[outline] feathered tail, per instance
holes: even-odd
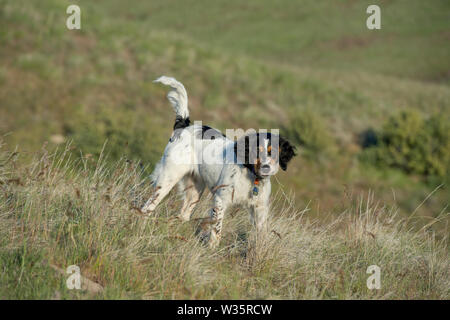
[[[182,83],[178,82],[175,78],[165,76],[161,76],[153,82],[161,83],[167,85],[171,87],[171,89],[167,95],[168,100],[171,103],[176,114],[176,118],[174,126],[174,130],[187,127],[190,123],[188,105],[188,100],[187,93]]]

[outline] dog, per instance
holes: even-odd
[[[154,192],[141,209],[143,213],[150,215],[156,208],[161,201],[176,184],[184,196],[184,200],[179,218],[184,221],[189,220],[205,189],[209,189],[213,195],[213,205],[208,218],[208,228],[201,233],[201,240],[210,247],[216,247],[220,240],[223,220],[226,210],[232,205],[241,205],[249,210],[251,221],[260,233],[264,230],[268,214],[271,189],[270,177],[276,173],[279,167],[283,170],[287,170],[287,164],[296,154],[296,148],[287,140],[279,135],[266,132],[250,132],[235,140],[229,138],[214,128],[197,124],[192,125],[189,116],[187,93],[182,83],[171,77],[162,76],[154,81],[171,87],[167,96],[176,114],[174,130],[161,159],[150,176]]]

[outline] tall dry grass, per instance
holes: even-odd
[[[438,239],[426,228],[412,228],[410,221],[397,217],[395,209],[377,204],[372,194],[352,201],[344,211],[325,222],[310,217],[308,208],[297,209],[283,192],[274,195],[267,233],[257,234],[250,224],[246,212],[238,207],[226,215],[222,242],[216,251],[203,247],[195,234],[198,226],[207,214],[210,196],[205,196],[190,222],[182,223],[174,218],[179,206],[179,195],[171,194],[153,216],[146,219],[136,208],[151,192],[140,167],[124,158],[111,168],[106,167],[103,160],[95,161],[87,156],[75,161],[67,148],[50,155],[45,148],[27,165],[18,165],[19,152],[0,151],[0,299],[43,299],[84,299],[89,298],[112,299],[179,299],[251,299],[255,298],[292,299],[448,299],[450,286],[447,238]],[[66,269],[70,265],[78,265],[84,277],[102,286],[103,290],[96,293],[89,290],[69,290],[65,284],[68,276],[55,271]],[[366,285],[367,269],[371,264],[381,267],[381,290],[369,290]],[[441,214],[437,219],[448,219],[448,215]]]

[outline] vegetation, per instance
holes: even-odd
[[[284,132],[294,143],[311,152],[313,157],[316,157],[318,153],[323,153],[329,151],[332,147],[334,142],[328,132],[325,124],[322,120],[321,117],[311,110],[307,109],[292,116],[288,128],[285,128]]]
[[[448,299],[450,284],[448,252],[444,240],[437,241],[426,229],[443,215],[417,231],[411,230],[409,221],[396,219],[395,208],[377,205],[370,194],[367,198],[349,198],[345,209],[336,216],[331,223],[324,223],[310,217],[308,207],[301,210],[290,207],[291,199],[276,194],[267,233],[257,234],[250,225],[247,213],[243,210],[231,214],[225,219],[223,240],[217,250],[211,250],[201,245],[195,233],[208,208],[209,202],[205,198],[191,222],[182,223],[173,217],[178,208],[177,195],[172,195],[151,218],[145,218],[133,206],[133,202],[141,202],[149,192],[136,163],[120,160],[111,170],[106,168],[103,162],[93,163],[91,159],[81,163],[68,159],[71,152],[67,149],[58,156],[44,152],[28,165],[20,167],[17,153],[0,151],[0,269],[0,298],[33,299],[113,298],[118,299],[146,298],[151,299],[243,299],[267,298],[304,299],[318,298],[347,299],[392,299],[409,298]],[[69,290],[66,286],[67,274],[61,274],[54,269],[65,271],[69,265],[79,265],[83,276],[101,286],[100,291],[84,290]],[[381,267],[381,290],[369,290],[366,285],[367,267],[375,264]]]
[[[64,277],[57,272],[72,264],[79,265],[84,276],[104,286],[99,298],[448,298],[448,199],[448,118],[450,113],[448,0],[350,1],[305,1],[233,0],[71,1],[82,7],[82,30],[66,29],[66,2],[55,0],[0,0],[0,137],[3,141],[0,165],[0,298],[88,298],[91,293],[66,290]],[[134,208],[148,193],[145,178],[158,160],[172,132],[174,115],[166,99],[166,89],[151,82],[162,74],[173,76],[183,82],[188,90],[191,119],[216,128],[277,128],[299,146],[300,155],[291,162],[289,169],[273,178],[273,200],[269,234],[256,238],[243,212],[227,217],[223,242],[217,252],[211,252],[200,246],[195,235],[196,221],[184,224],[169,218],[174,216],[180,201],[172,194],[153,217],[145,221]],[[368,291],[365,285],[366,269],[371,263],[382,267],[382,291]],[[366,30],[367,4],[379,4],[382,9],[382,30]],[[204,218],[208,204],[206,198],[194,218]],[[361,132],[367,132],[361,148]]]
[[[424,120],[419,113],[410,111],[411,112],[403,112],[398,115],[391,117],[384,126],[382,130],[374,140],[374,146],[368,149],[365,156],[381,166],[390,166],[399,168],[409,173],[414,173],[426,175],[437,176],[444,178],[449,176],[450,172],[450,118],[440,115],[436,115]]]

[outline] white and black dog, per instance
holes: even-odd
[[[176,117],[173,133],[164,151],[162,158],[155,168],[150,178],[155,189],[153,194],[141,209],[143,213],[150,214],[176,184],[184,195],[184,201],[179,218],[188,221],[206,186],[212,192],[214,205],[210,212],[209,227],[202,235],[202,239],[211,247],[216,246],[220,239],[223,219],[226,209],[233,204],[242,205],[249,210],[252,221],[259,232],[264,228],[268,213],[271,189],[270,176],[275,174],[279,167],[286,171],[287,164],[295,154],[295,147],[279,135],[267,132],[247,133],[235,141],[228,138],[215,129],[197,124],[191,125],[189,117],[187,93],[183,85],[174,78],[163,76],[154,81],[170,86],[171,90],[167,96],[175,111]]]

